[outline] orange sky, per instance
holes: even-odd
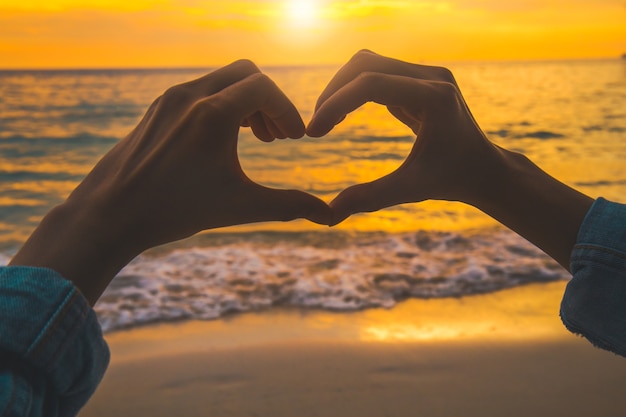
[[[477,0],[419,1],[387,0],[246,0],[45,0],[0,0],[0,68],[206,66],[221,65],[243,57],[252,59],[261,65],[342,63],[358,49],[368,48],[380,53],[416,62],[426,61],[539,59],[617,57],[626,51],[626,0]]]

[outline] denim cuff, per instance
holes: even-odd
[[[626,205],[616,203],[600,198],[593,204],[582,223],[577,240],[572,252],[571,261],[572,280],[568,284],[561,305],[561,317],[564,324],[570,331],[583,336],[599,347],[626,357]]]
[[[44,375],[59,396],[65,399],[63,403],[64,413],[74,414],[84,405],[101,380],[108,365],[110,355],[95,313],[84,297],[74,285],[54,271],[42,268],[12,266],[0,268],[0,316],[2,320],[0,336],[0,351],[22,361],[24,365],[36,372]]]

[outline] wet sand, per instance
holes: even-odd
[[[594,348],[586,341],[567,332],[558,319],[558,306],[565,283],[560,282],[527,286],[486,295],[440,300],[409,300],[390,310],[377,309],[351,313],[272,309],[262,313],[244,314],[210,322],[189,322],[158,325],[114,333],[107,336],[112,352],[112,362],[103,382],[80,416],[331,416],[525,416],[586,416],[623,417],[626,413],[626,359]]]

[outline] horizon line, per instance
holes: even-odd
[[[153,66],[84,66],[64,67],[60,66],[22,67],[0,67],[0,72],[20,72],[53,71],[100,71],[104,70],[115,71],[143,71],[166,70],[199,70],[220,68],[229,64],[229,63],[224,64],[191,65]],[[429,60],[425,59],[413,62],[417,64],[433,65],[450,64],[474,64],[487,63],[491,64],[524,63],[574,62],[587,61],[616,61],[625,59],[626,54],[619,56],[593,57],[563,58],[548,58],[476,59]],[[256,63],[259,67],[268,68],[338,67],[346,64],[345,63],[277,64],[262,64]]]

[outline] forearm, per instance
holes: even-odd
[[[470,203],[519,234],[540,248],[567,269],[570,270],[570,256],[583,220],[593,202],[591,198],[558,181],[543,171],[523,155],[500,149],[500,160],[489,179],[490,184],[484,184],[483,189],[489,190],[487,194],[481,193],[479,199]]]
[[[66,202],[50,211],[20,250],[10,262],[11,266],[34,266],[52,269],[73,283],[83,294],[89,302],[93,306],[116,273],[139,253],[131,248],[128,242],[111,223],[106,221],[106,216],[96,214],[85,205],[72,204]]]

